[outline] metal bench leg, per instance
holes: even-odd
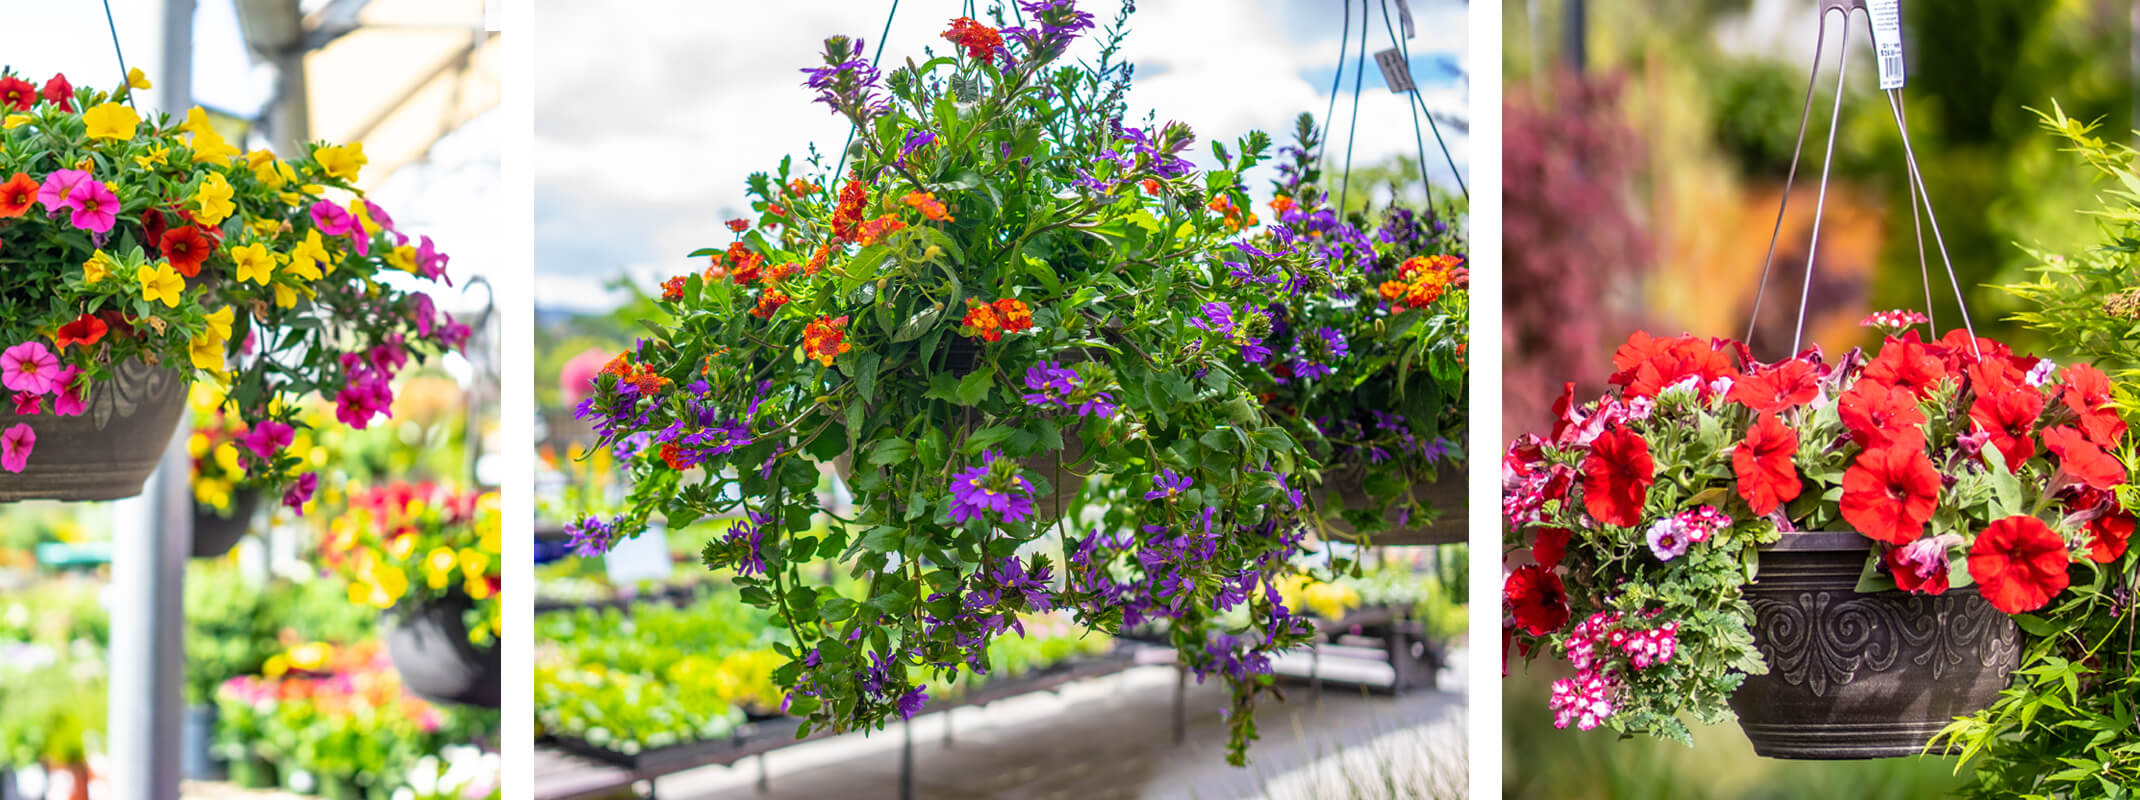
[[[1177,666],[1177,685],[1173,705],[1173,741],[1177,746],[1186,742],[1186,689],[1188,682],[1188,674],[1187,669]]]

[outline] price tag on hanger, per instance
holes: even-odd
[[[1408,64],[1398,48],[1391,48],[1376,53],[1374,59],[1381,70],[1386,83],[1393,92],[1400,94],[1415,91],[1416,87],[1409,72]]]
[[[1866,5],[1871,24],[1875,52],[1880,79],[1880,85],[1883,90],[1899,89],[1905,85],[1905,71],[1900,14],[1900,0],[1866,0]]]
[[[1408,40],[1416,37],[1413,17],[1409,7],[1408,0],[1397,0],[1401,28],[1404,38]]]

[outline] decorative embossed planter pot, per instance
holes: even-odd
[[[1771,671],[1749,677],[1730,702],[1757,754],[1771,758],[1840,760],[1920,755],[1933,736],[1954,718],[1990,706],[2021,657],[2021,633],[2011,619],[1982,599],[1974,587],[1952,589],[1936,597],[1893,591],[1865,595],[1854,590],[1868,556],[1870,541],[1855,532],[1788,533],[1761,553],[1759,579],[1744,590],[1756,616],[1752,634]]]
[[[131,361],[115,366],[113,376],[92,386],[84,415],[67,417],[46,413],[26,417],[0,411],[0,430],[27,422],[37,435],[37,447],[22,473],[0,472],[0,503],[42,499],[68,501],[108,501],[140,495],[146,478],[153,472],[171,441],[186,405],[186,384],[177,371]]]
[[[232,495],[229,516],[222,516],[213,507],[194,505],[192,546],[191,555],[195,558],[216,558],[225,555],[248,533],[261,499],[261,493],[256,490],[240,490]]]
[[[1452,544],[1467,541],[1466,471],[1461,469],[1443,470],[1435,481],[1411,486],[1412,497],[1440,512],[1433,523],[1401,525],[1366,537],[1374,546],[1408,546]],[[1363,475],[1359,469],[1329,474],[1322,488],[1320,503],[1328,512],[1325,522],[1329,529],[1352,541],[1360,540],[1354,527],[1336,512],[1341,502],[1343,508],[1365,508],[1370,502],[1362,485]],[[1401,508],[1391,508],[1385,518],[1394,525],[1398,521]]]

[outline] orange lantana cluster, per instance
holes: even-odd
[[[1402,264],[1398,271],[1399,280],[1384,282],[1379,288],[1380,295],[1397,312],[1429,306],[1451,288],[1460,288],[1468,284],[1468,270],[1462,267],[1463,260],[1458,256],[1441,254],[1439,255],[1413,257]]]
[[[1254,213],[1243,213],[1228,196],[1221,195],[1211,200],[1207,207],[1211,210],[1221,214],[1230,231],[1238,232],[1246,227],[1253,227],[1261,223],[1259,219]]]
[[[948,213],[946,206],[929,192],[910,192],[902,198],[905,204],[918,210],[927,220],[945,222],[954,221]]]
[[[906,223],[889,214],[865,222],[860,225],[856,241],[863,246],[867,246],[875,244],[890,234],[903,229],[907,227]]]
[[[1001,298],[990,304],[967,298],[968,309],[962,321],[961,334],[968,336],[977,337],[989,342],[999,342],[1004,333],[1014,333],[1030,329],[1033,325],[1030,307],[1015,298]]]
[[[601,374],[616,376],[619,383],[628,383],[634,385],[642,396],[651,396],[672,383],[669,379],[658,374],[645,364],[635,364],[628,361],[629,353],[624,353],[615,357],[601,370]]]
[[[858,240],[859,233],[858,228],[862,222],[867,201],[865,185],[858,177],[850,180],[840,192],[838,203],[831,220],[831,228],[834,239],[843,242],[853,242]]]
[[[837,356],[850,351],[851,345],[845,341],[846,326],[850,317],[844,316],[836,318],[820,318],[808,324],[804,332],[803,349],[805,357],[817,359],[822,365],[829,367]]]

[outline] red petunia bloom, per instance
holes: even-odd
[[[2061,395],[2065,405],[2079,415],[2079,426],[2092,442],[2107,449],[2118,446],[2128,427],[2111,405],[2112,395],[2110,382],[2104,373],[2086,364],[2075,364],[2064,368],[2066,383]]]
[[[1980,396],[2014,391],[2030,387],[2025,384],[2026,372],[2007,359],[1990,359],[1965,366],[1963,371],[1967,376],[1974,392]]]
[[[2022,387],[1991,394],[1980,394],[1970,408],[1969,415],[1977,428],[1989,434],[1991,442],[2001,453],[2010,472],[2036,453],[2032,429],[2042,413],[2045,400],[2042,395],[2032,388]]]
[[[1896,545],[1905,545],[1921,537],[1924,527],[1934,514],[1941,485],[1940,475],[1924,451],[1915,447],[1890,446],[1861,452],[1844,475],[1840,507],[1842,517],[1866,537]]]
[[[1603,523],[1631,527],[1640,523],[1648,487],[1654,482],[1654,465],[1647,442],[1626,426],[1616,426],[1597,438],[1583,464],[1584,506],[1590,515]]]
[[[2058,457],[2062,471],[2068,476],[2092,488],[2107,490],[2125,481],[2126,471],[2122,463],[2091,441],[2078,429],[2072,426],[2059,426],[2044,430],[2043,435],[2047,447]]]
[[[34,85],[18,77],[10,75],[0,75],[0,109],[19,111],[29,111],[38,99],[38,95]]]
[[[1745,405],[1758,413],[1768,414],[1803,405],[1816,397],[1819,392],[1819,374],[1814,365],[1806,360],[1794,358],[1755,372],[1735,383],[1727,399]]]
[[[1539,565],[1528,565],[1515,569],[1506,580],[1504,587],[1504,602],[1511,612],[1517,627],[1534,636],[1544,636],[1558,630],[1571,618],[1564,583],[1552,569]]]
[[[1851,434],[1852,439],[1868,450],[1892,447],[1923,448],[1924,436],[1920,426],[1925,420],[1915,395],[1908,390],[1862,381],[1838,398],[1838,415]]]
[[[2111,563],[2124,556],[2136,527],[2135,517],[2114,509],[2088,523],[2086,530],[2090,536],[2087,549],[2088,557],[2098,563]]]
[[[1977,337],[1972,344],[1968,330],[1961,328],[1955,328],[1950,330],[1935,343],[1927,344],[1927,351],[1940,358],[1949,373],[1961,372],[1968,366],[1982,362],[1997,360],[2012,362],[2016,360],[2011,350],[2007,345],[1988,338]],[[2031,363],[2019,365],[2023,372],[2034,363],[2032,358],[2027,360]]]
[[[960,17],[952,20],[950,28],[942,34],[943,38],[965,48],[968,58],[993,63],[994,52],[1003,46],[1003,41],[998,30],[967,17]]]
[[[1888,337],[1878,356],[1865,367],[1861,381],[1890,387],[1907,389],[1920,399],[1930,393],[1948,375],[1945,366],[1918,338],[1914,331],[1904,337]]]
[[[1800,495],[1801,482],[1793,461],[1799,442],[1795,432],[1781,423],[1773,414],[1763,413],[1749,429],[1745,438],[1734,451],[1732,457],[1738,492],[1756,514],[1767,515]]]
[[[160,250],[173,269],[188,278],[199,276],[202,265],[214,250],[214,244],[196,227],[189,224],[167,230],[161,235]]]
[[[1565,555],[1566,549],[1572,534],[1567,528],[1544,527],[1539,529],[1531,548],[1534,561],[1548,569],[1559,566]]]
[[[108,326],[103,320],[92,314],[83,314],[79,318],[60,327],[54,338],[56,348],[62,350],[71,345],[79,345],[86,348],[95,346],[108,333]]]
[[[1563,441],[1562,436],[1573,424],[1574,398],[1575,386],[1574,382],[1564,382],[1563,392],[1552,404],[1551,411],[1554,417],[1554,421],[1549,438],[1554,441]]]
[[[44,86],[41,94],[44,99],[56,105],[64,111],[74,111],[72,103],[74,90],[63,74],[55,74]]]
[[[1996,520],[1976,538],[1969,556],[1969,571],[1984,598],[1997,608],[2009,614],[2025,613],[2042,607],[2069,585],[2067,570],[2070,561],[2066,542],[2039,519],[2023,515]]]
[[[1624,388],[1625,397],[1653,397],[1660,391],[1690,377],[1699,377],[1699,394],[1706,398],[1710,393],[1709,385],[1720,378],[1739,378],[1739,372],[1732,364],[1730,353],[1699,337],[1685,336],[1667,339],[1652,337],[1647,332],[1637,331],[1614,354],[1614,364],[1617,371],[1610,381]]]
[[[23,173],[17,173],[4,184],[0,184],[0,218],[17,218],[25,214],[35,202],[40,186],[39,182]]]

